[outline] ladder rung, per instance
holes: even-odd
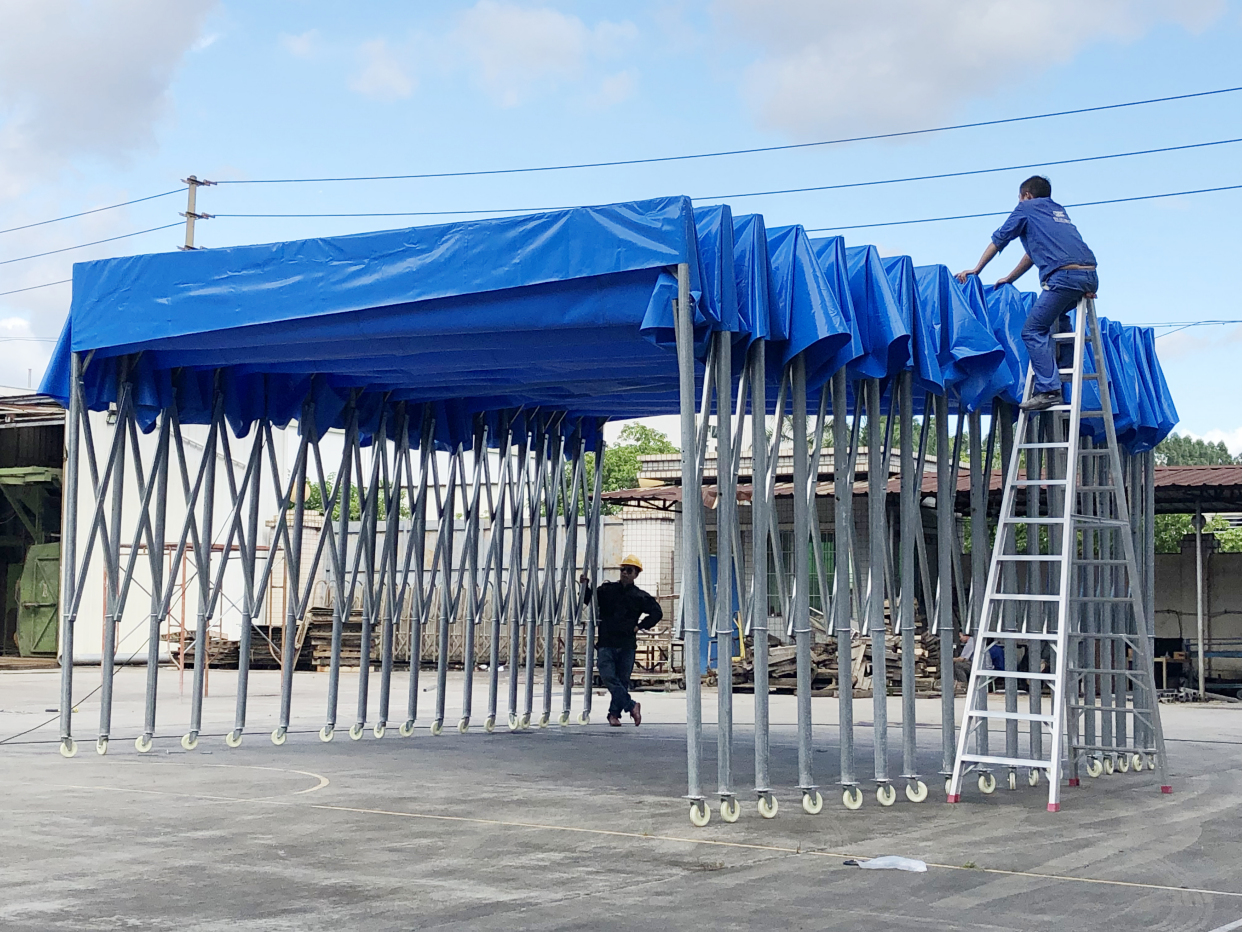
[[[1020,449],[1068,449],[1070,443],[1066,442],[1033,442],[1031,443],[1021,443],[1016,445]]]
[[[1072,561],[1075,565],[1082,566],[1128,566],[1128,560],[1120,559],[1093,559],[1089,560],[1083,559],[1075,559]]]
[[[1049,723],[1053,723],[1053,716],[1033,713],[1009,712],[979,709],[975,710],[968,709],[965,716],[978,718]]]
[[[1102,448],[1080,449],[1079,454],[1081,456],[1106,456],[1111,455],[1111,449],[1107,448]]]
[[[1055,642],[1059,638],[1056,633],[1010,631],[989,631],[984,633],[983,638],[1043,641]]]
[[[1111,485],[1078,485],[1075,490],[1078,492],[1110,492],[1117,493],[1116,487]]]
[[[1046,681],[1050,682],[1056,679],[1056,674],[1050,673],[1031,673],[1023,671],[1018,671],[998,670],[995,669],[991,670],[982,670],[978,671],[981,677],[1024,679]]]
[[[1052,766],[1051,761],[1045,760],[1002,757],[963,753],[960,758],[961,761],[1019,767],[1029,767],[1043,769],[1048,769]]]
[[[1059,371],[1063,381],[1070,381],[1073,377],[1073,369],[1060,369]],[[1084,372],[1081,377],[1086,380],[1098,380],[1098,373],[1090,372]]]
[[[1023,479],[1015,480],[1010,484],[1016,487],[1022,487],[1052,485],[1064,485],[1068,481],[1064,478],[1043,478],[1039,479]]]
[[[1067,332],[1061,332],[1052,334],[1053,341],[1064,342],[1069,342],[1075,339],[1076,334],[1072,331]]]
[[[1101,745],[1092,745],[1072,743],[1071,746],[1073,750],[1079,750],[1107,752],[1141,753],[1152,754],[1158,753],[1155,748],[1149,748]]]
[[[1007,601],[1026,601],[1049,602],[1056,602],[1060,599],[1059,595],[1047,594],[1015,593],[993,593],[992,598]]]
[[[1086,704],[1070,703],[1066,703],[1067,707],[1080,710],[1089,710],[1101,712],[1113,713],[1138,714],[1142,715],[1147,714],[1147,710],[1139,708],[1107,706]]]
[[[1005,524],[1053,525],[1059,525],[1064,524],[1065,519],[1062,517],[1048,517],[1044,516],[1036,517],[1028,517],[1014,516],[1002,519]]]
[[[1078,523],[1084,525],[1088,525],[1101,527],[1130,528],[1130,522],[1116,519],[1101,518],[1094,516],[1075,514],[1071,516]]]
[[[1056,554],[1002,554],[997,557],[998,560],[1009,562],[1046,562],[1055,561],[1060,562],[1063,556]]]
[[[1113,633],[1072,632],[1067,636],[1074,638],[1084,640],[1123,640],[1131,643],[1132,647],[1137,635]]]
[[[1071,595],[1069,601],[1080,602],[1115,604],[1129,604],[1133,601],[1131,597],[1084,596]]]
[[[1126,676],[1130,678],[1137,678],[1145,675],[1136,670],[1132,670],[1116,668],[1085,668],[1072,666],[1068,669],[1075,673],[1079,673]]]

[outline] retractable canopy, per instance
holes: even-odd
[[[452,445],[469,437],[476,414],[556,412],[565,430],[583,430],[591,443],[601,419],[677,413],[678,399],[673,323],[677,264],[689,265],[699,363],[713,331],[735,332],[735,367],[752,340],[769,340],[769,380],[776,385],[783,365],[802,353],[813,391],[844,367],[849,376],[886,379],[911,370],[918,385],[969,411],[1020,398],[1028,362],[1019,332],[1033,298],[1010,286],[986,289],[975,278],[960,286],[945,266],[917,266],[907,257],[880,257],[874,246],[848,246],[841,237],[812,240],[801,226],[767,227],[761,215],[734,216],[727,205],[695,208],[685,196],[529,215],[260,245],[135,256],[75,264],[71,309],[40,390],[67,403],[72,352],[83,353],[86,406],[106,410],[128,382],[143,426],[152,427],[160,410],[174,403],[183,423],[207,422],[220,386],[226,419],[240,435],[255,421],[313,423],[318,432],[337,425],[351,396],[366,430],[386,404],[433,405],[439,440]],[[1148,449],[1167,434],[1178,418],[1156,357],[1152,331],[1103,321],[1119,434],[1132,450]]]

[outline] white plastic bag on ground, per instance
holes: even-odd
[[[857,863],[860,868],[878,870],[890,869],[914,872],[927,872],[927,864],[920,860],[896,856],[881,856]]]

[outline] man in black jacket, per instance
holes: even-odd
[[[662,608],[652,596],[633,583],[643,568],[638,556],[630,555],[625,557],[620,566],[620,581],[602,583],[594,593],[598,608],[597,647],[597,665],[601,680],[612,696],[607,722],[614,727],[620,727],[622,713],[628,713],[636,726],[641,725],[641,705],[631,698],[628,689],[636,652],[636,631],[651,629],[663,618]],[[584,603],[589,603],[592,593],[588,578],[584,573],[579,579],[584,585]]]

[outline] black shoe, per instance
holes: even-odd
[[[1063,398],[1062,393],[1059,389],[1054,391],[1035,393],[1028,399],[1020,404],[1020,408],[1027,412],[1044,410],[1054,405],[1063,404]]]

